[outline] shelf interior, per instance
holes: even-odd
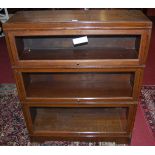
[[[17,50],[20,59],[23,60],[83,60],[104,59],[138,59],[140,44],[140,39],[141,39],[140,35],[89,35],[88,38],[88,43],[81,44],[74,46],[73,43],[72,39],[82,37],[80,36],[21,36],[15,37]]]
[[[110,133],[125,132],[127,127],[127,121],[128,109],[126,108],[48,108],[38,107],[34,107],[29,109],[32,117],[33,122],[33,126],[34,132],[42,132],[46,133],[47,132],[52,133],[57,133],[82,132],[89,132],[96,133],[94,132]]]
[[[112,73],[102,72],[67,72],[51,73],[47,72],[37,73],[29,72],[27,73],[22,73],[25,88],[27,97],[42,98],[95,98],[99,98],[120,97],[131,97],[133,88],[134,73],[126,72],[116,72]]]

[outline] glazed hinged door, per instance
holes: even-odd
[[[98,30],[76,31],[70,30],[67,35],[65,30],[61,30],[60,32],[56,31],[41,31],[36,33],[35,31],[21,32],[9,32],[9,40],[14,43],[11,44],[14,60],[15,65],[27,66],[46,67],[58,68],[62,67],[73,68],[80,68],[89,67],[93,68],[100,67],[115,65],[134,65],[143,64],[145,60],[145,56],[147,51],[147,47],[145,45],[149,40],[147,31],[141,30],[133,31],[135,30],[116,30],[118,31],[112,30],[110,32],[107,30]]]
[[[76,70],[72,69],[72,70],[68,69],[60,70],[49,69],[45,70],[37,69],[39,70],[32,70],[26,69],[24,70],[20,69],[20,71],[16,73],[16,77],[19,84],[20,89],[23,94],[21,94],[22,100],[38,102],[43,102],[47,101],[56,102],[73,102],[76,104],[93,102],[114,101],[114,102],[119,101],[129,101],[137,99],[139,91],[140,79],[140,74],[142,74],[141,70],[136,70],[132,69],[128,70],[123,70],[121,71],[117,69],[107,69],[81,70],[83,69]]]

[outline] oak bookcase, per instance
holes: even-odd
[[[19,96],[22,106],[25,119],[31,140],[37,141],[52,140],[69,140],[108,141],[113,141],[117,143],[130,143],[140,91],[144,68],[148,51],[152,25],[151,21],[140,11],[132,10],[55,10],[51,11],[28,11],[18,12],[6,22],[3,26],[5,33],[9,54],[16,81]],[[74,46],[72,39],[82,37],[87,36],[89,42]]]

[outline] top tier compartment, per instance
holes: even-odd
[[[8,22],[3,25],[7,40],[10,45],[10,55],[12,59],[12,64],[16,67],[36,67],[43,68],[41,67],[60,68],[101,68],[107,66],[136,66],[145,64],[148,50],[152,23],[142,12],[138,11],[116,10],[62,10],[56,10],[52,11],[37,11],[19,12],[11,18]],[[74,46],[72,40],[75,38],[82,37],[87,36],[88,40],[87,44],[79,46]]]

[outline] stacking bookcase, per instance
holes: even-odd
[[[134,10],[55,10],[53,11],[36,11],[18,12],[6,22],[3,26],[7,43],[9,54],[13,69],[19,96],[28,130],[32,141],[58,140],[91,141],[113,141],[117,143],[130,143],[141,86],[142,78],[148,51],[151,32],[152,23],[141,11]],[[72,39],[78,39],[79,43],[75,44]],[[82,40],[86,37],[87,41]]]

